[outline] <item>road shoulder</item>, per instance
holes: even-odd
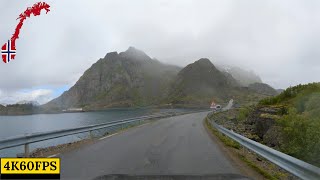
[[[234,167],[240,170],[240,171],[243,175],[253,179],[266,179],[266,178],[256,171],[252,169],[249,165],[239,158],[239,154],[235,151],[234,152],[234,148],[226,146],[216,135],[214,135],[206,124],[206,119],[207,119],[206,117],[203,121],[203,126],[204,126],[206,131],[213,142],[218,145],[218,146],[225,155],[230,161]]]

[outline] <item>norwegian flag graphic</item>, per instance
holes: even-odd
[[[4,63],[7,63],[14,59],[16,54],[16,51],[14,43],[11,42],[11,40],[7,40],[9,41],[3,45],[1,49],[1,55]]]

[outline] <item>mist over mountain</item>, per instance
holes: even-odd
[[[225,72],[232,75],[233,78],[236,79],[241,86],[247,87],[251,84],[256,83],[262,83],[262,82],[261,78],[252,71],[250,71],[237,67],[233,66],[219,65],[217,67],[220,71]]]
[[[200,107],[207,107],[209,103],[213,100],[219,103],[223,103],[231,99],[236,99],[237,102],[246,103],[254,102],[267,96],[271,96],[271,93],[265,93],[272,90],[273,88],[265,84],[261,84],[260,86],[253,88],[245,87],[230,74],[226,71],[220,71],[209,59],[203,58],[191,64],[190,64],[181,70],[178,74],[172,85],[171,85],[168,97],[168,101],[174,104],[179,104],[183,106]]]
[[[278,94],[280,93],[269,85],[264,83],[253,83],[248,86],[249,90],[251,90],[259,93],[262,94],[273,96]]]
[[[31,101],[23,100],[22,101],[18,101],[16,104],[22,105],[23,104],[30,104],[34,106],[39,106],[40,105],[39,102],[35,101]]]
[[[243,100],[256,101],[269,94],[261,91],[262,87],[257,88],[256,86],[243,87],[245,83],[260,82],[260,77],[245,79],[251,75],[244,73],[240,70],[236,71],[220,71],[209,59],[203,58],[198,60],[190,64],[183,68],[162,63],[156,59],[150,57],[144,52],[133,47],[129,47],[125,52],[113,52],[107,53],[105,57],[100,59],[89,68],[84,73],[74,85],[60,96],[45,104],[39,107],[39,111],[48,112],[60,112],[63,110],[71,108],[81,108],[85,110],[97,110],[116,107],[136,107],[176,105],[186,107],[207,107],[211,100],[214,99],[219,102],[224,102],[232,98]],[[235,74],[230,72],[239,72],[241,81]]]
[[[47,103],[44,107],[49,108],[64,109],[72,107],[81,107],[87,109],[101,109],[111,107],[122,107],[145,106],[156,104],[165,96],[167,88],[171,80],[174,78],[181,68],[171,65],[164,64],[152,59],[143,52],[132,47],[130,47],[127,51],[119,53],[115,52],[108,53],[105,57],[99,60],[88,69],[80,78],[75,85],[65,92],[59,97]]]
[[[229,92],[231,88],[239,86],[237,82],[233,77],[222,72],[217,69],[212,63],[209,59],[203,58],[193,63],[188,65],[179,72],[172,85],[170,89],[168,100],[175,104],[196,103],[200,103],[203,101],[207,101],[208,104],[213,97],[220,98],[225,98]]]

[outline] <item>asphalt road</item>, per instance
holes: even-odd
[[[203,120],[207,113],[203,112],[167,118],[162,120],[132,129],[102,140],[92,145],[88,146],[60,155],[61,161],[61,178],[84,179],[91,179],[101,175],[112,174],[160,174],[164,175],[173,174],[201,175],[208,174],[241,174],[224,155],[217,145],[211,140],[202,124]]]

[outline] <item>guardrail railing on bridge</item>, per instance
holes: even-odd
[[[302,179],[310,179],[319,180],[320,178],[320,168],[317,167],[300,160],[283,153],[275,150],[267,146],[261,144],[255,141],[249,139],[232,131],[225,128],[219,125],[214,122],[209,120],[209,123],[219,131],[225,135],[229,137],[239,143],[243,146],[249,149],[270,161],[275,164],[291,173],[296,176]]]
[[[4,138],[6,139],[0,139],[0,150],[14,147],[24,145],[24,155],[25,157],[29,157],[30,152],[29,151],[29,144],[47,140],[58,138],[62,137],[76,134],[89,132],[92,139],[93,135],[92,137],[92,131],[98,130],[106,128],[128,124],[128,123],[139,122],[140,125],[142,121],[150,119],[170,117],[171,116],[181,115],[191,113],[207,111],[209,110],[198,110],[198,111],[176,112],[160,113],[151,115],[132,118],[114,121],[109,122],[100,124],[85,126],[74,128],[65,129],[52,131],[49,132],[37,133],[26,134],[14,137]]]

